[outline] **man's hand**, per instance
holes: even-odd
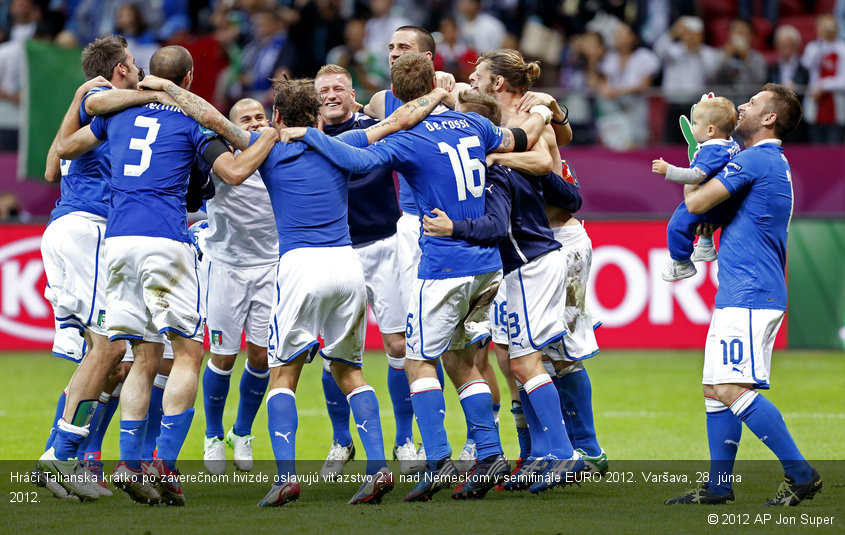
[[[279,140],[286,143],[290,143],[302,139],[305,135],[308,129],[305,127],[291,127],[282,129],[278,132],[279,136]]]
[[[435,76],[435,87],[444,89],[448,92],[450,92],[454,89],[455,85],[455,80],[454,76],[450,73],[441,71],[436,71]]]
[[[548,94],[540,92],[527,91],[517,103],[516,112],[528,112],[534,105],[544,105],[548,107],[552,113],[552,120],[559,122],[563,121],[568,117],[562,109],[555,98]]]
[[[152,75],[148,75],[138,84],[138,88],[143,90],[144,89],[152,90],[165,91],[167,86],[171,85],[175,85],[172,81]]]
[[[447,214],[438,208],[435,208],[430,212],[436,216],[433,218],[427,215],[423,215],[423,227],[424,235],[436,237],[451,237],[453,230],[453,225],[452,221],[447,215]]]
[[[652,165],[652,172],[662,175],[666,175],[668,167],[668,163],[661,158],[653,160]]]
[[[101,76],[98,76],[82,84],[77,90],[77,94],[81,97],[85,95],[90,91],[96,87],[107,87],[111,88],[112,84],[108,80]]]
[[[162,105],[178,107],[178,104],[170,95],[163,91],[155,91],[156,97],[156,102]]]

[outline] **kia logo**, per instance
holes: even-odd
[[[45,327],[24,323],[18,320],[22,310],[26,311],[30,318],[43,318],[53,314],[50,305],[39,291],[37,285],[44,271],[43,263],[40,257],[41,235],[25,238],[0,246],[0,279],[2,283],[0,294],[2,298],[0,305],[0,330],[16,337],[41,342],[52,342],[55,335],[54,327]],[[39,252],[39,257],[27,260],[16,258],[31,252]]]

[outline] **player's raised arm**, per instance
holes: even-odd
[[[164,91],[172,97],[185,114],[196,120],[199,124],[216,132],[228,141],[236,148],[244,150],[249,146],[250,134],[230,121],[213,106],[197,95],[183,89],[171,81],[154,76],[148,74],[139,84],[139,88]]]
[[[265,160],[279,138],[278,130],[270,127],[265,127],[258,138],[243,151],[236,155],[226,149],[218,152],[211,162],[214,173],[218,175],[224,183],[232,185],[239,185],[252,175]]]
[[[517,104],[517,112],[524,112],[529,111],[534,105],[544,105],[549,108],[552,114],[550,122],[555,134],[555,138],[558,146],[564,146],[568,144],[572,141],[573,135],[568,116],[568,109],[562,108],[554,97],[548,94],[539,92],[527,91]]]
[[[527,119],[517,128],[502,128],[502,143],[492,152],[523,152],[534,145],[542,136],[545,126],[551,116],[551,112],[544,106],[535,106]]]
[[[367,137],[368,143],[372,144],[386,136],[400,130],[412,128],[430,114],[441,101],[448,96],[448,92],[441,88],[435,88],[433,91],[401,106],[393,112],[390,116],[365,130]]]
[[[82,101],[86,94],[94,88],[102,86],[111,87],[111,83],[103,77],[98,76],[82,84],[76,91],[73,99],[62,121],[48,157],[48,164],[58,158],[67,159],[74,159],[97,146],[102,142],[92,135],[87,127],[81,130],[80,111]]]
[[[376,168],[390,166],[398,163],[403,160],[400,147],[384,147],[380,144],[364,148],[359,148],[367,145],[367,134],[360,130],[348,131],[336,137],[329,137],[321,131],[309,127],[302,141],[329,160],[333,165],[356,174],[366,173]],[[413,150],[409,147],[404,148],[408,150]]]
[[[385,96],[388,90],[382,90],[377,93],[371,98],[369,103],[365,105],[362,111],[367,115],[381,120],[385,118]]]
[[[102,91],[92,94],[85,99],[84,106],[86,113],[93,116],[106,114],[122,110],[131,107],[155,102],[166,105],[176,105],[175,101],[168,95],[162,91],[142,91],[131,89],[118,89],[116,88],[109,91]]]

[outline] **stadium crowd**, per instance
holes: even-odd
[[[125,36],[143,68],[160,45],[181,44],[202,60],[204,69],[194,82],[193,90],[223,110],[247,95],[268,105],[272,99],[269,78],[310,76],[325,63],[339,64],[350,70],[358,97],[365,100],[388,81],[388,66],[383,54],[392,29],[410,23],[432,30],[438,45],[435,67],[465,82],[479,53],[499,48],[519,49],[527,58],[540,60],[544,71],[536,83],[569,105],[576,144],[600,143],[618,151],[645,145],[646,140],[662,139],[671,143],[680,143],[676,120],[701,93],[712,90],[737,102],[746,100],[765,81],[784,83],[802,95],[806,121],[795,135],[797,142],[838,143],[845,141],[845,61],[840,60],[845,53],[845,0],[764,2],[761,11],[752,0],[739,2],[672,0],[614,0],[563,2],[527,2],[516,0],[473,0],[412,2],[408,0],[235,0],[225,1],[203,0],[11,0],[0,8],[0,111],[13,111],[20,97],[21,41],[31,38],[51,39],[65,47],[82,47],[98,36],[116,32]],[[0,113],[0,144],[7,149],[15,147],[16,113]]]

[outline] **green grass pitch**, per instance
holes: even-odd
[[[694,485],[695,473],[706,471],[708,454],[700,384],[702,352],[655,352],[607,351],[585,363],[592,381],[596,426],[600,444],[608,453],[616,482],[608,479],[550,491],[540,496],[491,492],[484,500],[470,503],[452,501],[444,490],[429,504],[403,504],[401,498],[413,484],[402,480],[381,506],[346,506],[357,485],[353,483],[304,485],[301,500],[278,509],[260,510],[254,506],[269,488],[267,483],[185,483],[188,505],[184,509],[133,506],[123,493],[88,504],[61,502],[32,485],[13,481],[11,474],[25,472],[41,452],[58,395],[73,370],[74,364],[39,353],[0,354],[0,424],[3,460],[0,464],[0,533],[78,533],[105,530],[133,533],[204,533],[221,530],[258,533],[294,529],[294,533],[375,532],[561,533],[582,530],[616,533],[692,533],[741,531],[842,533],[845,528],[845,354],[832,352],[776,352],[773,358],[772,390],[765,393],[781,410],[801,451],[819,467],[825,483],[823,492],[795,509],[772,511],[759,507],[775,490],[783,474],[771,453],[751,432],[744,428],[737,469],[744,479],[736,484],[737,503],[722,507],[665,507],[662,501]],[[305,368],[297,393],[298,416],[297,457],[313,461],[303,465],[306,472],[318,470],[332,440],[320,384],[320,365],[315,362]],[[386,359],[374,352],[365,357],[364,375],[378,393],[388,457],[393,437],[392,409],[386,390]],[[179,459],[183,472],[201,472],[204,413],[198,397],[196,417]],[[272,452],[266,429],[266,410],[260,410],[253,429],[255,458],[261,460],[253,471],[273,475]],[[456,457],[465,439],[465,425],[454,388],[446,386],[447,430]],[[507,390],[502,381],[501,437],[506,456],[514,460],[518,450]],[[230,428],[235,418],[242,359],[238,359],[223,424]],[[119,455],[115,424],[107,433],[103,449],[105,459]],[[670,481],[688,475],[690,483]],[[709,523],[715,513],[717,524]]]

